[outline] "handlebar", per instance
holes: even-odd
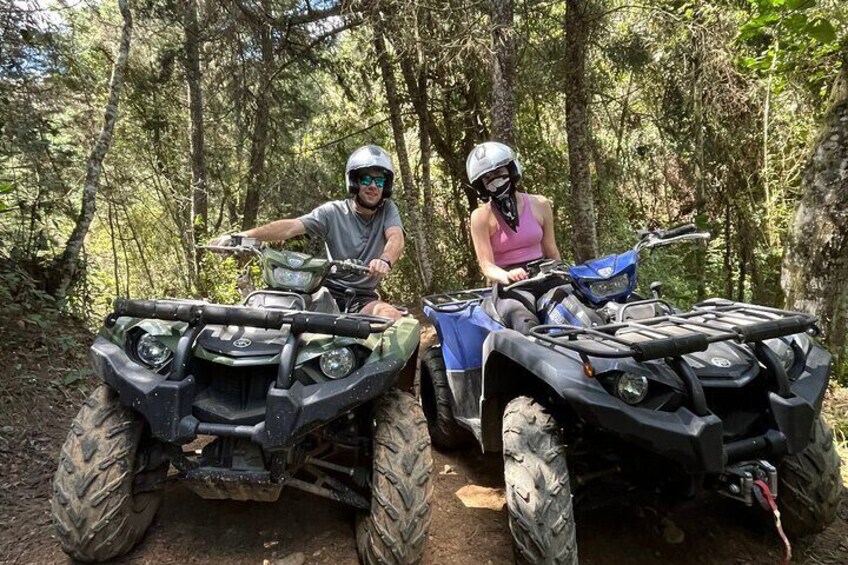
[[[641,230],[638,231],[639,240],[634,247],[635,251],[639,252],[644,249],[649,249],[666,246],[683,241],[708,241],[712,235],[708,232],[698,232],[697,227],[693,224],[686,224],[667,230],[645,231]]]
[[[355,274],[366,275],[370,274],[370,267],[352,260],[345,260],[341,261],[329,261],[331,272],[335,273],[344,272]]]
[[[261,255],[261,250],[259,247],[238,245],[240,246],[228,246],[206,245],[197,245],[196,248],[198,249],[217,252],[232,253],[239,253]]]
[[[656,233],[658,237],[662,239],[666,239],[675,237],[696,232],[697,228],[694,224],[690,223],[672,228],[668,230],[658,230]]]
[[[246,326],[264,329],[278,329],[285,325],[291,326],[291,332],[298,333],[309,332],[365,339],[372,333],[385,331],[392,323],[389,319],[370,316],[296,312],[245,307],[162,300],[141,300],[115,299],[113,312],[107,319],[107,325],[113,324],[118,317],[124,316],[186,322],[193,324],[213,324]]]
[[[566,264],[561,261],[551,260],[546,260],[535,265],[541,269],[536,275],[528,278],[502,287],[503,291],[507,291],[521,286],[538,282],[554,277],[570,278],[568,271],[560,268]],[[533,265],[528,264],[528,268],[532,268]]]

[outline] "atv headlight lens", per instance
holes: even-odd
[[[604,298],[620,294],[627,291],[629,284],[629,277],[627,273],[625,273],[607,280],[601,280],[590,283],[589,288],[592,294],[599,298]]]
[[[617,396],[625,402],[631,405],[635,405],[644,400],[648,393],[649,383],[646,376],[628,373],[624,373],[619,376],[616,382],[615,388]]]
[[[171,356],[172,352],[156,337],[148,333],[144,333],[139,338],[136,344],[136,352],[138,359],[147,365],[154,368],[159,367],[166,363]]]
[[[351,349],[345,347],[336,349],[323,353],[320,357],[320,369],[327,377],[335,379],[344,377],[351,373],[355,364],[355,356]]]
[[[778,352],[778,356],[783,366],[785,371],[789,371],[793,365],[795,360],[795,353],[791,345],[785,344]]]
[[[281,287],[302,290],[307,289],[311,284],[313,273],[306,271],[295,271],[277,266],[273,271],[274,282]]]
[[[765,342],[766,346],[774,352],[784,369],[787,373],[795,363],[795,352],[791,343],[788,343],[782,339],[775,338]]]

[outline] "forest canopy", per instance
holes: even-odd
[[[524,169],[524,188],[552,200],[560,250],[572,261],[625,250],[635,243],[635,230],[693,222],[714,236],[707,247],[677,247],[655,253],[642,264],[640,286],[662,279],[669,297],[683,306],[712,295],[776,306],[786,305],[786,278],[808,269],[785,259],[789,246],[819,245],[823,227],[798,240],[795,213],[812,178],[819,133],[840,110],[840,75],[845,73],[847,11],[842,0],[649,0],[635,4],[618,0],[514,1],[267,0],[15,1],[0,5],[0,253],[8,296],[22,272],[74,314],[91,319],[106,313],[113,297],[196,297],[235,301],[240,264],[197,252],[195,245],[221,234],[304,213],[322,202],[345,197],[344,162],[354,148],[371,143],[385,147],[403,170],[394,196],[409,231],[405,255],[381,288],[390,301],[414,305],[429,291],[481,286],[467,222],[478,203],[464,172],[465,155],[479,142],[497,138],[515,146]],[[844,342],[844,283],[835,294],[824,283],[809,291],[831,297],[825,318],[839,346]],[[818,260],[836,282],[848,261],[833,237]],[[833,180],[845,201],[848,180]],[[313,241],[288,244],[318,250]],[[102,166],[91,168],[100,148]],[[804,201],[811,207],[832,197]]]

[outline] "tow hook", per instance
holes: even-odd
[[[776,529],[783,543],[784,553],[782,565],[788,564],[792,555],[791,545],[782,527],[780,515],[776,501],[778,495],[777,486],[777,469],[766,460],[758,460],[738,463],[727,467],[719,478],[720,485],[718,491],[722,495],[738,500],[751,507],[755,501],[763,510],[773,516]]]
[[[755,500],[755,481],[762,481],[767,487],[772,497],[776,499],[778,495],[777,488],[777,469],[766,460],[757,460],[737,463],[726,468],[719,478],[719,485],[718,492],[725,496],[742,502],[748,506],[752,506]]]

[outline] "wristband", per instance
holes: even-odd
[[[378,258],[378,259],[382,261],[388,265],[389,269],[392,269],[392,264],[390,260],[382,256]]]

